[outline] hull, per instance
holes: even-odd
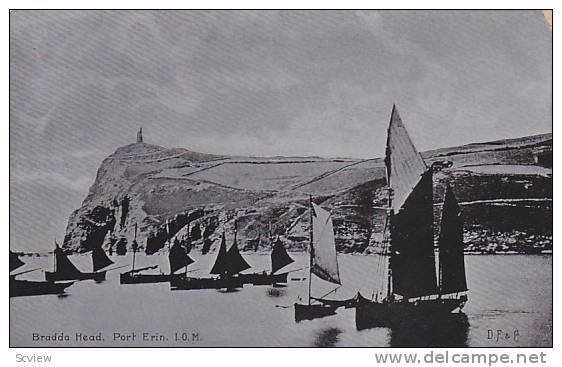
[[[280,283],[287,283],[287,279],[288,273],[275,274],[259,273],[254,273],[252,274],[242,274],[238,275],[239,279],[245,284],[262,285],[272,285]]]
[[[387,327],[398,326],[402,324],[412,324],[419,323],[424,324],[448,315],[454,311],[462,309],[467,299],[465,295],[458,298],[453,298],[429,300],[420,300],[416,302],[409,302],[405,301],[395,302],[374,302],[363,298],[358,301],[356,307],[356,328],[359,330],[377,327]]]
[[[10,279],[10,297],[31,296],[53,294],[60,294],[64,293],[65,289],[73,284],[73,282],[63,283],[57,283],[46,281],[31,281]]]
[[[202,278],[180,277],[174,277],[170,280],[171,290],[190,290],[213,289],[231,289],[242,288],[244,284],[242,280],[237,277],[223,278]]]
[[[295,321],[298,322],[305,320],[311,320],[324,317],[333,315],[336,313],[337,307],[329,306],[320,304],[316,304],[312,305],[295,303],[294,305],[295,313]]]
[[[100,271],[102,272],[85,273],[81,273],[74,275],[67,275],[54,272],[45,272],[45,277],[46,281],[50,282],[59,281],[82,280],[94,280],[97,282],[105,281],[106,277],[106,271]]]
[[[120,273],[120,284],[134,284],[157,283],[162,283],[171,281],[174,276],[167,274],[140,274]]]

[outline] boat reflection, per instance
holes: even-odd
[[[314,342],[314,346],[319,347],[335,347],[339,340],[339,335],[343,332],[339,328],[329,327],[321,330],[316,334]]]
[[[390,347],[468,347],[468,336],[469,324],[468,317],[463,313],[453,313],[437,318],[420,321],[412,322],[405,321],[397,325],[393,325],[390,329]]]

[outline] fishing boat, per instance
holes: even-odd
[[[433,167],[428,167],[416,149],[409,136],[394,105],[388,130],[385,161],[388,190],[388,202],[383,249],[383,255],[377,267],[378,273],[376,299],[359,298],[356,307],[356,328],[361,329],[372,327],[391,327],[400,323],[424,322],[432,318],[438,318],[449,314],[454,311],[460,311],[468,299],[464,262],[463,243],[463,225],[462,214],[452,189],[447,186],[443,206],[438,243],[439,253],[439,265],[437,270],[434,247],[433,212]]]
[[[136,254],[139,248],[137,240],[137,224],[135,224],[134,238],[131,246],[133,253],[132,261],[131,270],[120,274],[120,284],[133,284],[156,283],[169,282],[172,274],[166,274],[162,273],[156,274],[146,274],[141,272],[148,270],[153,270],[158,268],[158,265],[149,266],[140,268],[135,268]],[[170,250],[169,254],[169,258],[171,258],[172,251]],[[175,249],[173,253],[179,253]],[[194,261],[190,259],[192,263]]]
[[[220,247],[214,264],[209,274],[217,275],[217,277],[198,278],[185,276],[173,277],[170,282],[173,290],[215,289],[223,289],[232,290],[243,287],[244,283],[242,278],[238,277],[240,272],[251,267],[245,260],[240,253],[237,245],[236,234],[236,228],[233,245],[227,250],[225,235],[223,231]]]
[[[135,249],[133,246],[133,261],[132,268],[130,271],[120,274],[120,283],[123,284],[159,283],[168,282],[174,278],[178,278],[181,276],[175,273],[180,269],[185,268],[185,276],[187,272],[188,265],[192,264],[194,261],[191,257],[187,255],[186,249],[176,240],[170,249],[168,257],[170,265],[170,273],[166,274],[162,273],[158,274],[142,274],[141,271],[156,269],[158,265],[145,267],[139,269],[135,269],[135,263],[134,259],[135,253]]]
[[[14,274],[10,274],[9,281],[9,289],[10,297],[31,296],[51,294],[60,294],[64,293],[65,289],[72,285],[73,282],[56,283],[51,281],[33,281],[16,279],[17,276],[34,271],[39,269],[32,269]],[[18,255],[10,251],[10,273],[26,264],[20,260]]]
[[[288,272],[276,274],[275,273],[286,266],[294,262],[287,252],[284,245],[278,237],[273,247],[271,254],[271,272],[267,273],[268,272],[245,274],[240,274],[238,275],[244,284],[263,285],[272,285],[284,283],[287,283]]]
[[[93,249],[92,254],[93,272],[80,272],[70,260],[55,241],[54,260],[54,271],[52,272],[45,271],[45,280],[50,281],[77,280],[94,280],[98,282],[104,281],[106,278],[106,271],[100,271],[114,262],[108,257],[100,246]]]
[[[312,278],[313,274],[325,281],[336,284],[340,287],[341,284],[338,267],[334,233],[332,219],[332,213],[313,203],[312,196],[309,200],[310,214],[310,229],[309,233],[310,239],[309,254],[308,301],[306,304],[294,303],[295,313],[295,321],[310,320],[335,314],[338,307],[322,302],[317,301],[323,297],[314,298],[311,296]]]

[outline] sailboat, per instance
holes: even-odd
[[[308,320],[328,316],[336,313],[337,307],[333,305],[321,302],[315,303],[318,300],[311,296],[312,274],[325,281],[339,285],[341,285],[338,267],[334,233],[331,213],[312,202],[312,197],[309,201],[310,211],[310,244],[309,253],[310,257],[309,272],[308,295],[308,304],[295,303],[295,321]]]
[[[93,272],[81,272],[69,259],[55,241],[54,260],[54,271],[52,272],[45,271],[45,279],[49,281],[76,280],[86,280],[91,279],[100,282],[105,280],[106,276],[106,271],[99,271],[113,263],[112,259],[109,259],[101,247],[95,247],[92,253]]]
[[[143,274],[139,272],[146,270],[157,269],[157,265],[135,269],[133,260],[132,270],[120,274],[120,284],[156,283],[169,282],[174,278],[179,276],[176,272],[185,267],[185,274],[187,274],[187,267],[195,261],[189,256],[188,257],[186,250],[182,247],[177,239],[170,248],[168,257],[170,265],[170,273],[166,274],[162,273],[158,274]],[[133,247],[133,257],[135,252]]]
[[[39,269],[32,269],[14,274],[10,274],[9,281],[9,289],[10,297],[29,296],[52,294],[60,294],[64,293],[65,289],[72,285],[73,282],[56,283],[51,281],[32,281],[15,279],[17,276],[34,271]],[[25,263],[19,259],[18,255],[10,250],[10,272],[11,272],[25,265]]]
[[[191,277],[175,277],[171,279],[171,284],[172,290],[209,289],[226,289],[230,290],[243,287],[244,281],[239,275],[240,272],[250,268],[250,266],[241,255],[238,248],[236,237],[236,228],[233,245],[227,250],[225,235],[223,231],[220,247],[214,264],[209,274],[217,275],[218,277],[199,278]]]
[[[433,217],[433,168],[427,166],[411,141],[395,106],[393,106],[388,132],[385,162],[387,182],[389,192],[384,247],[384,260],[381,265],[380,294],[383,295],[386,286],[386,297],[373,300],[359,297],[356,307],[356,325],[358,329],[383,326],[391,326],[399,323],[419,321],[424,322],[431,318],[446,316],[456,310],[460,311],[468,299],[464,264],[463,241],[463,223],[460,208],[450,187],[447,187],[441,220],[441,229],[439,239],[439,270],[437,275],[434,248]]]
[[[294,262],[287,252],[284,245],[278,237],[271,252],[271,273],[264,272],[260,273],[240,274],[239,277],[243,280],[244,284],[263,285],[272,285],[282,283],[286,283],[287,281],[288,272],[275,274],[277,271]]]

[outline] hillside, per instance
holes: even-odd
[[[269,237],[280,235],[293,250],[305,247],[308,221],[305,215],[309,193],[313,195],[315,202],[335,208],[334,220],[339,250],[347,252],[376,252],[384,222],[384,211],[373,207],[385,206],[384,162],[381,158],[367,160],[308,157],[238,157],[204,154],[177,148],[166,148],[140,142],[119,148],[102,162],[93,185],[81,206],[70,216],[63,246],[68,251],[86,251],[101,243],[106,248],[118,241],[131,244],[138,226],[137,241],[149,253],[157,251],[165,246],[166,241],[176,238],[185,242],[189,236],[194,248],[206,252],[215,248],[214,244],[224,229],[231,240],[234,218],[238,219],[238,243],[242,248],[269,248]],[[437,220],[445,181],[450,183],[463,206],[466,222],[466,240],[469,249],[498,248],[510,249],[532,243],[551,249],[552,224],[552,134],[475,144],[430,151],[422,154],[428,163],[447,160],[453,165],[435,174],[435,215]]]

